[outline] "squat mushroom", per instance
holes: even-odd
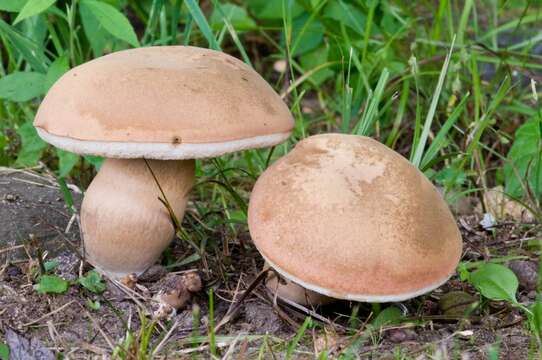
[[[297,300],[291,296],[291,287],[298,284],[311,291],[335,298],[369,302],[402,301],[428,292],[444,283],[453,274],[461,254],[462,240],[452,214],[434,186],[421,172],[400,155],[376,141],[366,137],[350,135],[326,134],[307,138],[297,144],[293,150],[266,170],[257,181],[250,199],[248,218],[250,232],[255,244],[267,263],[286,279],[295,283],[288,289],[281,290],[279,285],[278,295]]]
[[[139,274],[154,263],[173,237],[174,231],[168,212],[157,198],[162,196],[143,159],[154,159],[149,163],[177,216],[182,218],[194,175],[194,159],[211,157],[245,149],[271,146],[286,140],[293,127],[293,120],[287,107],[269,85],[252,69],[234,57],[215,51],[193,47],[174,46],[170,47],[151,47],[120,51],[91,61],[69,71],[52,87],[39,108],[34,124],[40,136],[46,141],[60,148],[80,154],[104,156],[108,158],[87,191],[81,210],[81,221],[87,259],[99,269],[115,277],[121,277],[131,273]]]

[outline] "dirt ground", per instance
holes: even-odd
[[[255,358],[264,340],[269,346],[266,358],[283,358],[288,343],[295,335],[308,313],[312,313],[314,326],[308,329],[296,349],[294,358],[311,358],[322,349],[330,349],[331,359],[347,348],[355,348],[361,358],[394,358],[398,354],[414,358],[441,358],[486,359],[491,348],[498,348],[499,359],[527,359],[534,346],[522,314],[506,303],[492,302],[477,307],[467,316],[463,315],[466,307],[481,300],[473,288],[455,277],[430,294],[397,305],[405,313],[405,321],[399,325],[386,327],[378,332],[368,330],[363,324],[369,322],[373,308],[369,305],[341,301],[316,309],[296,308],[276,300],[261,283],[254,282],[264,263],[250,242],[248,233],[241,233],[242,241],[231,245],[227,259],[210,257],[204,261],[196,261],[169,273],[162,265],[156,265],[134,283],[126,284],[107,280],[107,290],[100,294],[93,293],[76,284],[78,277],[91,268],[80,260],[79,232],[70,212],[65,206],[57,185],[49,178],[26,173],[4,173],[0,176],[0,334],[0,340],[20,349],[20,355],[33,353],[29,344],[23,344],[20,336],[34,341],[43,359],[50,359],[53,353],[62,352],[70,358],[108,357],[130,332],[136,337],[142,333],[141,316],[151,317],[157,313],[156,295],[165,291],[181,277],[189,273],[197,273],[203,282],[203,289],[195,293],[184,307],[167,315],[157,322],[150,339],[151,347],[157,349],[156,357],[181,358],[196,354],[206,358],[208,346],[207,330],[211,325],[209,306],[209,288],[214,292],[214,326],[218,326],[217,343],[224,353],[230,348],[236,358]],[[457,214],[464,241],[463,260],[477,261],[507,255],[512,259],[510,265],[520,278],[519,301],[527,305],[535,300],[532,269],[537,269],[537,258],[531,248],[531,242],[540,238],[541,232],[539,226],[504,221],[492,231],[484,231],[479,224],[482,215],[471,205]],[[63,295],[40,295],[34,288],[38,254],[59,261],[54,273],[73,283]],[[170,247],[170,256],[185,257],[188,249],[177,239]],[[357,329],[350,329],[352,311],[358,311]],[[102,304],[98,310],[92,309],[88,300]],[[74,192],[77,207],[81,197]],[[30,234],[34,234],[34,241],[28,241]]]

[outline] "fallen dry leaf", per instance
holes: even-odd
[[[506,196],[502,186],[497,186],[484,193],[483,197],[486,210],[497,220],[509,219],[520,222],[532,222],[534,219],[530,211],[522,205]]]

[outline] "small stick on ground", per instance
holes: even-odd
[[[215,333],[221,329],[225,325],[230,321],[239,310],[241,305],[244,301],[252,292],[263,280],[267,275],[270,269],[265,269],[260,272],[244,292],[240,298],[238,302],[231,306],[226,314],[222,319],[214,328]]]
[[[111,351],[115,351],[115,347],[112,341],[109,337],[103,330],[99,324],[85,308],[80,304],[79,304],[84,311],[87,316],[91,321],[92,322],[94,327],[98,330],[104,339],[107,343],[111,350]]]
[[[167,342],[171,336],[173,332],[177,327],[179,322],[177,319],[175,322],[168,331],[164,337],[152,352],[152,357],[156,356],[162,349],[162,348]]]
[[[56,309],[50,312],[35,320],[33,320],[29,322],[22,325],[23,327],[27,327],[29,326],[40,322],[46,318],[57,313],[61,311],[76,301],[74,300],[72,300],[67,303]]]

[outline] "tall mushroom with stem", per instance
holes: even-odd
[[[321,296],[367,302],[392,302],[405,300],[428,292],[443,284],[454,273],[462,252],[461,236],[450,210],[438,191],[420,171],[400,155],[378,142],[367,137],[338,134],[323,134],[309,137],[299,142],[292,151],[269,167],[257,180],[250,199],[248,221],[251,237],[265,260],[285,281],[275,278],[268,280],[267,287],[279,296],[295,302],[316,304],[326,300]]]
[[[174,230],[168,211],[159,200],[161,192],[153,177],[153,172],[176,216],[182,218],[194,177],[194,159],[212,157],[240,150],[273,146],[287,139],[293,127],[293,120],[288,108],[259,74],[238,59],[220,52],[189,46],[167,46],[132,49],[109,54],[73,68],[56,82],[40,105],[34,124],[40,137],[58,148],[85,155],[99,155],[107,158],[86,192],[81,210],[81,219],[86,257],[96,268],[118,279],[130,273],[140,274],[155,262],[173,238]]]

